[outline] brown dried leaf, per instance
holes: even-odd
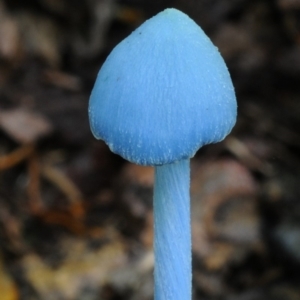
[[[61,54],[60,49],[62,37],[62,34],[60,29],[55,21],[49,18],[35,14],[23,11],[25,12],[18,13],[17,17],[19,25],[20,30],[22,33],[23,40],[22,41],[28,53],[40,57],[44,59],[52,66],[58,66],[61,60]]]
[[[77,91],[81,90],[82,86],[82,83],[78,77],[58,71],[52,70],[48,70],[44,72],[44,81],[47,83],[57,87],[63,89],[71,91]]]
[[[4,269],[4,265],[3,267],[1,256],[0,257],[0,286],[1,296],[1,300],[15,300],[19,299],[18,291],[16,286],[12,279]]]
[[[6,11],[2,3],[0,1],[0,58],[11,61],[15,60],[18,56],[20,52],[21,48],[21,43],[20,34],[16,20]]]
[[[237,162],[230,160],[220,160],[222,161],[211,162],[201,166],[194,174],[192,182],[192,214],[193,236],[193,249],[195,253],[199,258],[204,259],[204,263],[208,269],[219,269],[236,259],[242,258],[244,254],[260,245],[260,222],[258,213],[256,207],[256,201],[255,197],[257,192],[256,184],[247,169]]]
[[[63,263],[54,269],[50,267],[41,260],[41,258],[34,254],[30,254],[25,257],[22,262],[26,278],[36,291],[41,299],[49,300],[54,298],[71,299],[77,299],[86,288],[96,291],[109,281],[112,273],[126,262],[126,258],[124,245],[117,241],[113,241],[96,250],[89,249],[83,240],[73,239],[67,239],[62,246],[67,251],[67,256]]]
[[[43,116],[30,111],[19,108],[18,109],[2,111],[0,113],[0,127],[13,139],[18,142],[23,143],[30,143],[34,142],[39,138],[48,134],[52,131],[52,126],[48,120]]]

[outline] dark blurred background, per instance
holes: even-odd
[[[300,294],[300,87],[300,0],[168,0],[163,1],[129,0],[0,0],[0,300],[32,299],[109,300],[147,300],[153,298],[152,206],[153,169],[133,165],[112,154],[103,142],[95,140],[90,132],[87,114],[88,98],[99,68],[112,48],[145,20],[167,7],[175,7],[186,13],[198,23],[218,47],[228,65],[236,90],[239,107],[238,122],[231,135],[221,143],[203,147],[192,161],[192,168],[193,282],[194,299],[247,300],[300,300]]]

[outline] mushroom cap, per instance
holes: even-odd
[[[89,114],[91,130],[96,138],[104,140],[113,152],[132,162],[143,165],[161,165],[192,157],[199,148],[206,144],[218,142],[225,138],[236,122],[237,106],[233,85],[227,68],[218,50],[198,25],[185,14],[175,9],[166,9],[144,23],[116,46],[107,58],[99,72],[89,101]]]

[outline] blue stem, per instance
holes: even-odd
[[[190,198],[189,194],[190,182],[190,160],[186,159],[172,164],[157,166],[155,168],[154,205],[154,248],[155,260],[154,275],[155,293],[154,300],[191,300],[191,241],[190,218]]]

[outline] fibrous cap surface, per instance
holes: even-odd
[[[158,165],[172,162],[192,157],[199,148],[203,145],[220,141],[230,132],[235,123],[237,107],[233,85],[227,68],[218,50],[198,25],[185,14],[175,9],[167,9],[144,23],[113,49],[100,70],[90,98],[89,113],[91,129],[96,138],[104,140],[109,146],[112,151],[133,162],[144,165]]]

